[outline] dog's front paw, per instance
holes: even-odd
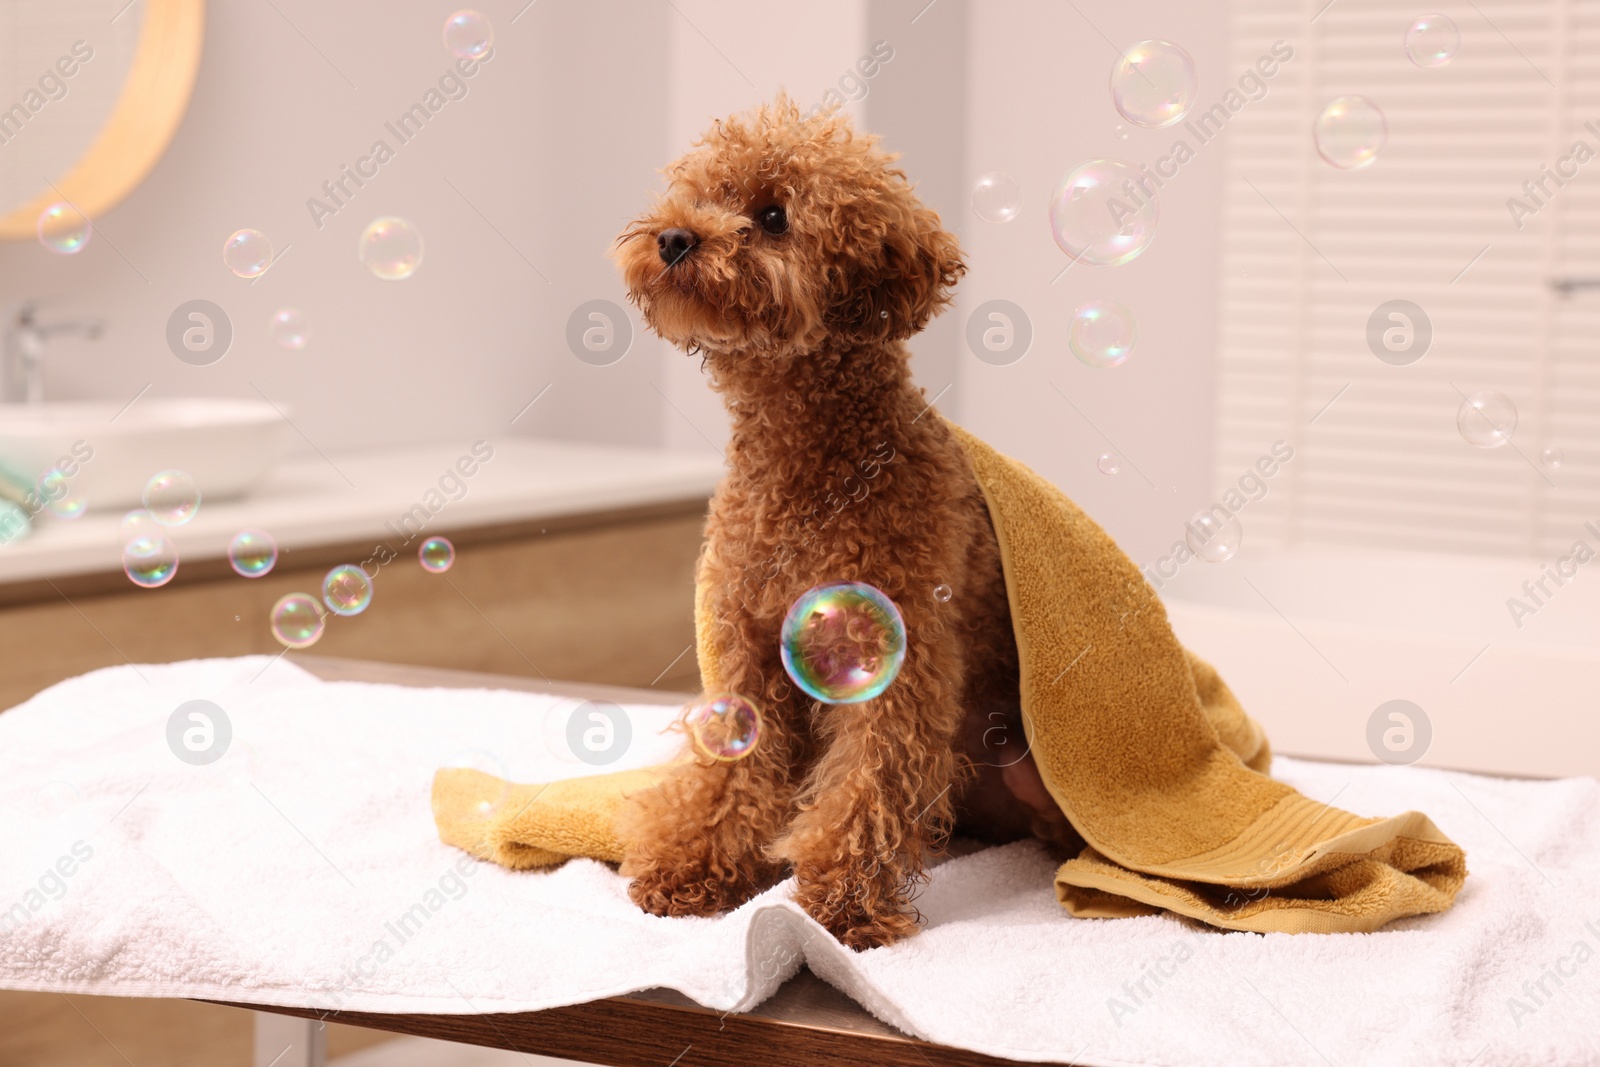
[[[796,892],[796,902],[843,945],[855,951],[889,945],[918,933],[916,913],[902,902],[899,895],[865,881],[855,881],[848,872],[831,876],[803,878]]]
[[[629,863],[621,871],[634,877],[628,888],[629,898],[644,911],[659,916],[708,916],[736,908],[760,890],[759,879],[739,870],[731,869],[708,870],[701,861],[686,858],[676,863],[669,863],[657,857],[647,864]]]

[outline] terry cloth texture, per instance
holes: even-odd
[[[657,918],[635,907],[616,868],[584,857],[532,872],[481,861],[439,841],[425,795],[438,767],[470,762],[505,780],[552,782],[594,773],[564,742],[582,698],[505,690],[414,688],[316,680],[282,656],[107,668],[57,685],[0,716],[0,988],[127,997],[179,997],[343,1011],[474,1015],[530,1012],[656,987],[674,988],[715,1012],[751,1010],[803,966],[891,1025],[920,1038],[1009,1059],[1115,1067],[1594,1067],[1600,996],[1600,781],[1510,781],[1419,767],[1274,760],[1274,773],[1309,796],[1370,813],[1425,809],[1472,853],[1474,874],[1448,913],[1399,919],[1380,933],[1312,937],[1220,931],[1166,913],[1108,922],[1073,921],[1052,889],[1056,863],[1035,840],[991,848],[935,866],[915,903],[925,922],[917,938],[860,953],[844,948],[795,904],[790,877],[734,911],[708,918]],[[225,708],[233,736],[221,760],[197,766],[175,755],[167,734],[176,707],[199,697]],[[669,729],[679,709],[628,704],[631,743],[613,768],[641,769],[675,758],[683,736]],[[733,1030],[697,1043],[679,1066],[717,1054],[743,1064]]]
[[[1265,736],[1210,666],[1183,649],[1171,631],[1164,608],[1133,563],[1104,531],[1052,484],[953,425],[985,495],[1000,545],[1020,660],[1022,711],[1029,744],[1043,781],[1088,846],[1055,872],[1055,894],[1075,917],[1112,918],[1171,911],[1225,929],[1287,933],[1372,931],[1397,918],[1447,910],[1466,877],[1465,854],[1420,811],[1370,819],[1312,800],[1268,774],[1271,756]],[[474,771],[441,771],[433,792],[441,839],[508,866],[547,865],[575,855],[615,860],[623,850],[610,828],[623,794],[651,783],[645,771],[542,786],[511,786]],[[697,598],[698,654],[704,692],[722,690],[703,588]]]

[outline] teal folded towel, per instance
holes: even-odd
[[[5,463],[0,462],[0,546],[25,538],[31,532],[31,516],[40,503],[32,479],[27,478]]]

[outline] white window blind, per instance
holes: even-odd
[[[1429,7],[1371,0],[1233,0],[1232,80],[1283,39],[1296,51],[1270,81],[1267,96],[1244,106],[1227,124],[1217,483],[1230,486],[1276,438],[1292,442],[1297,454],[1246,518],[1250,540],[1271,544],[1338,543],[1393,548],[1552,557],[1583,535],[1583,522],[1600,519],[1600,287],[1559,293],[1558,282],[1600,277],[1600,0],[1491,0]],[[1312,121],[1328,100],[1350,94],[1368,97],[1386,112],[1389,139],[1373,164],[1361,170],[1339,171],[1317,156]],[[1434,329],[1431,351],[1408,367],[1382,363],[1367,346],[1367,321],[1380,303],[1409,299],[1426,311]],[[1504,392],[1518,407],[1519,423],[1508,445],[1484,450],[1464,442],[1455,422],[1463,395],[1482,390]],[[1404,32],[1422,11],[1445,11],[1460,29],[1460,50],[1445,67],[1419,69],[1404,54]],[[1522,186],[1562,160],[1580,140],[1596,154],[1562,188],[1547,179],[1541,205],[1516,228],[1507,198],[1534,205]],[[1563,454],[1552,470],[1542,456],[1549,447]]]

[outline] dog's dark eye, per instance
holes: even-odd
[[[757,220],[766,233],[779,236],[788,230],[788,221],[784,208],[779,205],[771,205],[759,211],[757,215]]]

